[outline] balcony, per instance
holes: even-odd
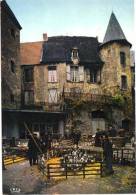
[[[23,105],[22,108],[24,109],[39,110],[47,112],[62,112],[66,111],[70,109],[72,109],[72,104],[69,104],[69,102],[76,102],[78,101],[83,102],[90,103],[98,105],[111,105],[112,103],[112,97],[107,95],[94,94],[88,93],[82,93],[68,92],[64,92],[62,96],[61,97],[58,102],[51,102],[53,103],[45,102],[36,102],[32,104]]]
[[[84,93],[68,92],[64,92],[64,101],[70,100],[73,101],[73,100],[75,101],[79,100],[84,101],[89,103],[93,103],[106,104],[112,104],[112,97],[107,95],[102,94],[98,94]]]

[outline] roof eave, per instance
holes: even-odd
[[[111,40],[107,42],[103,43],[99,46],[100,50],[103,46],[114,43],[115,42],[126,45],[128,45],[131,49],[132,45],[132,44],[125,39],[119,39],[115,40]]]

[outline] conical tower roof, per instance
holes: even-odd
[[[109,22],[106,32],[103,42],[103,44],[113,41],[123,41],[125,44],[125,42],[129,44],[130,45],[131,45],[127,40],[119,23],[116,18],[115,14],[112,12]]]

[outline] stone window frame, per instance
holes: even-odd
[[[121,67],[126,67],[126,53],[124,51],[120,51],[120,64],[123,66]]]
[[[127,76],[125,75],[121,75],[121,90],[127,90],[128,89]]]
[[[10,34],[12,38],[16,39],[16,30],[14,28],[10,28]]]
[[[31,66],[28,66],[28,67],[24,67],[23,72],[24,73],[24,79],[23,79],[25,83],[32,83],[34,81],[34,67]],[[29,76],[27,74],[29,74]],[[31,74],[30,73],[31,72]],[[31,75],[31,76],[30,76]]]
[[[98,70],[93,70],[88,68],[87,70],[86,68],[86,77],[87,81],[86,79],[87,83],[93,84],[97,84],[98,82],[98,77],[97,79],[98,75]]]
[[[57,65],[48,65],[48,83],[57,83],[58,81],[57,67]],[[51,74],[51,70],[52,72],[52,77]],[[55,74],[54,75],[54,73],[55,73]]]
[[[11,103],[15,103],[15,96],[12,94],[10,94],[10,101]]]
[[[10,69],[12,73],[15,73],[16,69],[16,66],[15,61],[12,57],[10,60]]]
[[[70,66],[70,74],[71,82],[80,82],[79,73],[79,66]]]

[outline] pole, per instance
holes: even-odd
[[[38,145],[36,141],[28,127],[26,123],[24,121],[24,125],[25,127],[28,131],[34,142],[36,146],[42,155],[42,153],[43,153],[41,149]]]

